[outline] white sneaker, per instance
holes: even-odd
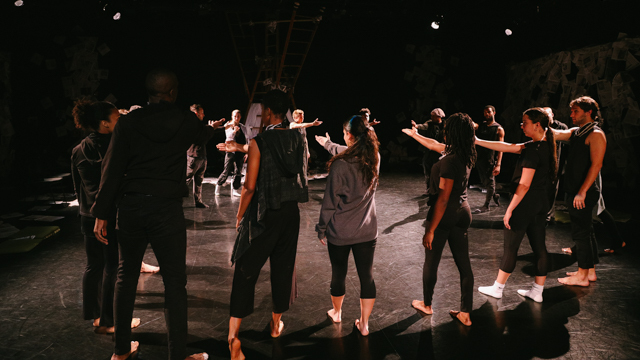
[[[497,288],[494,286],[485,286],[483,287],[479,287],[478,290],[481,293],[498,299],[502,298],[502,291]]]
[[[517,292],[520,296],[526,297],[536,302],[541,303],[543,300],[542,294],[537,294],[532,296],[530,290],[521,290],[523,289],[517,290]]]
[[[215,193],[215,195],[220,195],[220,186],[216,184]]]
[[[239,196],[241,196],[241,192],[237,189],[233,189],[232,191],[232,195],[235,196],[241,197]]]

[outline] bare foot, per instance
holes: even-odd
[[[125,360],[130,357],[129,356],[137,351],[139,344],[137,341],[132,341],[131,344],[131,348],[130,352],[127,353],[122,355],[117,355],[114,353],[111,358],[111,360]]]
[[[209,357],[207,353],[206,352],[202,352],[204,353],[193,354],[184,359],[186,360],[208,360]]]
[[[622,248],[624,248],[626,245],[625,241],[624,243],[623,241],[621,247],[616,250],[617,249],[612,248],[608,248],[604,249],[604,252],[611,254],[613,254],[620,253]]]
[[[335,323],[340,323],[341,321],[341,310],[337,312],[336,311],[336,310],[332,308],[332,309],[327,312],[328,317]]]
[[[231,355],[231,359],[234,360],[243,360],[246,358],[245,357],[241,349],[241,343],[239,339],[237,338],[231,338],[233,339],[229,339],[229,348]]]
[[[413,308],[426,314],[429,315],[433,314],[433,311],[431,305],[427,306],[424,303],[424,301],[414,300],[411,305],[412,305]]]
[[[576,276],[570,276],[568,277],[562,278],[558,278],[559,282],[565,285],[570,285],[586,287],[589,286],[589,280],[587,279],[583,279],[579,278]]]
[[[450,310],[449,312],[452,317],[457,320],[463,325],[467,326],[471,326],[472,324],[471,320],[470,319],[470,314],[465,312]]]
[[[112,334],[116,331],[114,327],[99,326],[93,331],[97,334]],[[132,318],[131,323],[131,328],[133,329],[138,327],[141,323],[141,322],[140,318]]]
[[[368,336],[369,334],[368,326],[363,326],[361,329],[361,324],[360,319],[356,319],[355,321],[355,325],[356,327],[362,335],[363,336]]]
[[[588,280],[592,282],[595,282],[597,279],[596,273],[594,268],[590,268],[588,274]],[[574,272],[567,272],[566,275],[571,276],[576,276],[578,272],[576,271],[572,271]]]
[[[99,326],[100,318],[96,318],[98,319],[94,319],[93,324],[94,327],[98,327]]]
[[[277,329],[276,329],[272,320],[270,323],[271,335],[271,337],[276,338],[280,336],[283,330],[284,325],[283,321],[279,321]]]
[[[142,261],[141,269],[140,273],[158,273],[160,270],[161,269],[157,266],[150,265],[143,262]]]
[[[562,248],[562,251],[563,253],[571,255],[572,253],[572,251],[570,247],[566,247],[568,248]]]

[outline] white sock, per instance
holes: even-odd
[[[538,284],[534,282],[530,290],[529,291],[532,296],[539,295],[537,294],[542,294],[544,287],[544,285],[538,285]]]
[[[502,292],[504,290],[505,284],[501,284],[496,281],[495,281],[493,286],[499,291]]]

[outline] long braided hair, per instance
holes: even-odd
[[[445,153],[458,155],[462,161],[465,161],[465,165],[470,168],[474,167],[477,157],[475,142],[475,132],[472,119],[467,113],[456,113],[448,117],[445,122],[444,132],[445,142]]]
[[[549,125],[551,119],[548,113],[542,108],[536,107],[527,110],[522,114],[528,116],[532,123],[540,123],[541,126],[545,131],[546,140],[550,149],[549,154],[549,172],[551,183],[555,182],[557,174],[557,153],[556,144],[553,131]]]
[[[334,161],[341,159],[355,159],[359,166],[360,171],[362,172],[365,184],[371,189],[377,186],[379,177],[377,168],[379,160],[378,147],[379,149],[379,142],[373,129],[365,124],[362,116],[356,115],[343,124],[343,129],[355,137],[355,141],[348,149],[341,153],[336,155],[330,159],[327,165],[329,169]]]

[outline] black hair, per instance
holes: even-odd
[[[175,73],[165,68],[157,68],[150,71],[147,75],[145,83],[146,89],[149,95],[152,96],[169,95],[172,89],[177,88],[178,84],[177,77]]]
[[[475,143],[475,135],[474,124],[470,116],[465,113],[455,113],[446,119],[444,128],[445,144],[445,153],[458,155],[465,163],[465,165],[471,168],[475,166],[477,158]]]
[[[343,125],[343,129],[355,137],[355,142],[343,152],[330,159],[327,165],[330,171],[331,164],[335,161],[341,159],[355,159],[359,166],[360,170],[363,174],[363,179],[369,189],[377,187],[379,176],[378,171],[379,155],[378,151],[379,147],[379,143],[375,131],[365,123],[362,116],[356,115],[347,120]]]
[[[592,98],[588,96],[583,96],[578,98],[571,101],[570,103],[570,107],[577,106],[586,112],[592,110],[591,118],[596,121],[601,122],[602,120],[599,107],[597,102]]]
[[[112,111],[118,109],[112,103],[104,101],[96,101],[86,98],[76,100],[72,112],[76,128],[80,128],[90,132],[93,131],[98,131],[99,127],[100,121],[104,120],[109,121]]]
[[[266,93],[263,99],[262,105],[265,109],[269,108],[275,116],[282,116],[283,120],[281,126],[284,127],[289,127],[289,120],[285,115],[289,109],[290,101],[289,96],[284,92],[278,89],[274,89]]]
[[[487,109],[491,109],[495,114],[495,107],[491,105],[488,105],[484,107],[485,111]]]
[[[545,131],[546,140],[550,149],[549,156],[549,161],[550,167],[549,171],[550,179],[552,183],[556,180],[557,170],[557,154],[556,144],[553,131],[549,125],[550,121],[552,120],[548,112],[543,109],[544,108],[531,108],[526,111],[522,114],[525,115],[530,119],[532,123],[540,123],[541,126]]]

